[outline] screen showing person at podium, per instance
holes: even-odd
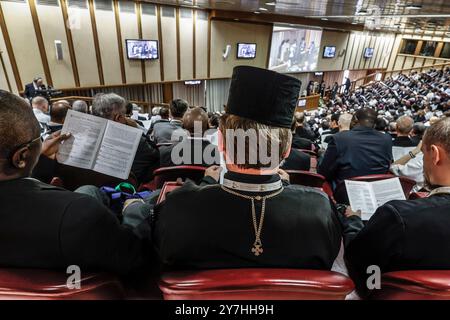
[[[320,30],[298,28],[279,26],[274,26],[272,40],[269,65],[269,69],[274,71],[287,73],[292,72],[310,71],[315,69],[317,67],[322,31]]]

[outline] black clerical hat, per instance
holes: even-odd
[[[238,66],[233,69],[232,78],[226,110],[227,113],[256,121],[260,123],[272,126],[290,128],[292,124],[293,115],[296,107],[301,85],[301,81],[289,76],[265,69],[247,66]]]

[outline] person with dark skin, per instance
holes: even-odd
[[[32,111],[22,98],[0,89],[0,200],[2,204],[0,212],[0,233],[2,237],[0,244],[0,266],[31,268],[65,269],[70,265],[77,265],[83,270],[98,270],[122,273],[127,273],[142,266],[144,262],[144,253],[142,240],[136,236],[131,228],[120,224],[119,220],[111,211],[95,198],[84,194],[72,192],[43,183],[30,177],[33,170],[39,170],[38,160],[55,159],[60,143],[71,136],[58,132],[50,136],[48,140],[41,142],[39,125]]]

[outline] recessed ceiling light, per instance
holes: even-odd
[[[263,7],[261,7],[257,10],[263,11],[267,11],[269,10]]]
[[[276,6],[276,3],[274,2],[266,2],[265,5],[270,6]]]
[[[418,10],[422,9],[422,5],[416,5],[412,4],[410,5],[406,5],[406,7],[405,8],[409,10]]]
[[[356,25],[358,23],[356,22],[352,22],[353,25]]]
[[[260,14],[260,12],[259,11],[255,11],[254,14]]]
[[[321,20],[326,21],[329,19],[327,18],[323,17],[325,18],[321,18]]]

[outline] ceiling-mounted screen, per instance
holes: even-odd
[[[127,55],[128,59],[147,60],[158,59],[159,55],[158,54],[158,40],[133,40],[127,39],[126,41]]]
[[[334,58],[336,54],[336,47],[334,46],[325,46],[323,50],[323,58]]]
[[[320,47],[320,43],[322,34],[321,30],[291,27],[279,26],[274,26],[273,31],[270,55],[269,69],[279,72],[293,72],[310,71],[316,69],[317,65]]]
[[[374,53],[374,48],[365,48],[364,53],[364,57],[367,58],[372,58]]]

